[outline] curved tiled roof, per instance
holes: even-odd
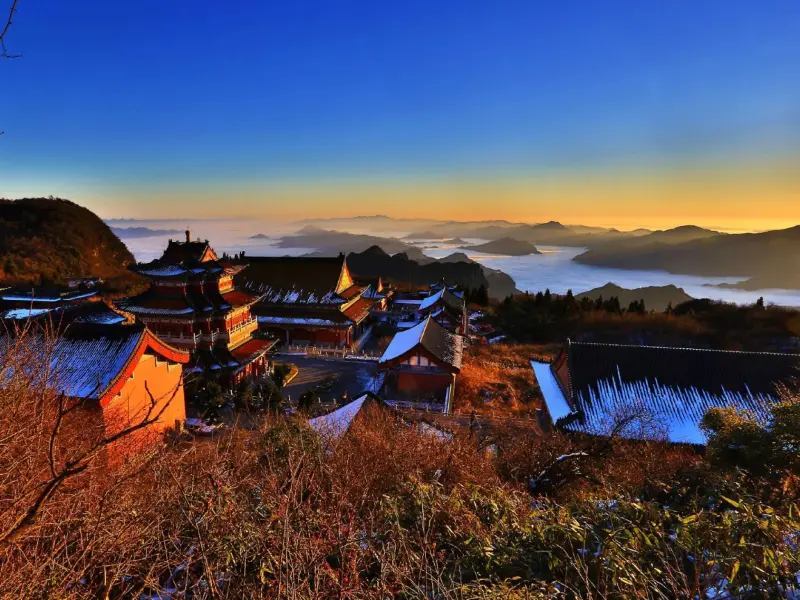
[[[101,400],[105,404],[111,396],[118,393],[144,353],[150,351],[174,362],[185,363],[189,361],[189,354],[166,345],[143,326],[131,325],[102,325],[73,323],[49,345],[40,330],[26,333],[24,340],[50,359],[52,367],[52,378],[48,383],[55,386],[57,391],[71,397]],[[18,339],[11,335],[0,336],[0,354],[5,354]]]
[[[334,304],[344,301],[338,294],[351,286],[343,276],[346,266],[344,256],[334,257],[247,257],[248,268],[236,280],[243,283],[247,289],[264,296],[264,302],[279,303]]]
[[[450,332],[429,316],[423,321],[411,328],[397,333],[392,340],[379,361],[379,365],[397,362],[412,354],[418,348],[422,348],[442,365],[458,372],[461,368],[463,349],[463,338]]]

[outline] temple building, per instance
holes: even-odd
[[[150,288],[140,295],[118,302],[118,308],[135,316],[137,322],[143,323],[166,342],[192,353],[191,372],[201,372],[218,379],[224,384],[233,384],[245,376],[262,377],[268,372],[269,364],[266,354],[275,344],[276,340],[254,339],[253,334],[259,328],[250,308],[259,300],[259,296],[236,289],[232,279],[247,266],[221,261],[207,241],[193,240],[188,230],[185,241],[170,241],[161,258],[148,263],[135,264],[131,269],[150,280]]]
[[[447,284],[444,280],[440,281],[430,285],[428,289],[398,295],[392,301],[392,310],[387,314],[388,318],[394,318],[396,327],[401,330],[410,328],[415,326],[429,316],[451,332],[460,335],[465,335],[468,331],[468,315],[466,303],[461,292],[454,286]]]
[[[422,406],[449,413],[451,399],[454,391],[456,375],[460,373],[463,353],[463,337],[450,332],[429,315],[421,322],[412,328],[396,333],[378,363],[378,370],[384,374],[381,390],[381,395],[388,404],[398,406]]]
[[[81,401],[82,414],[77,426],[89,433],[99,433],[106,436],[112,435],[125,428],[143,423],[150,423],[125,441],[125,447],[149,439],[160,439],[160,435],[168,428],[180,429],[186,418],[182,368],[190,359],[189,353],[167,345],[141,325],[103,325],[73,323],[55,337],[43,328],[35,327],[20,335],[8,330],[0,334],[0,368],[13,370],[15,362],[31,362],[33,356],[39,360],[28,374],[42,388],[49,388],[71,400]]]
[[[369,286],[368,290],[363,293],[363,297],[374,301],[372,312],[373,316],[380,315],[387,310],[389,302],[393,295],[393,290],[390,285],[387,285],[380,276],[372,277],[366,277],[356,276],[355,281],[358,285],[365,286]]]
[[[605,436],[617,429],[616,434],[633,439],[651,439],[698,445],[705,444],[706,438],[699,425],[706,411],[714,407],[730,407],[749,411],[761,418],[767,417],[769,404],[779,401],[778,390],[780,386],[789,384],[800,368],[800,355],[762,352],[750,352],[573,342],[569,341],[552,363],[532,361],[534,375],[542,392],[549,417],[553,425],[566,431]]]
[[[380,294],[371,284],[358,284],[349,272],[344,254],[337,257],[247,257],[247,270],[237,275],[237,279],[249,292],[259,297],[252,309],[262,332],[274,335],[289,345],[310,346],[348,350],[359,350],[371,334],[370,313],[381,298],[376,298],[375,293]]]
[[[466,306],[464,299],[448,287],[442,287],[437,290],[432,286],[430,295],[422,300],[418,308],[419,315],[424,318],[430,316],[440,324],[452,332],[461,335],[467,333],[468,321]]]
[[[100,301],[100,295],[93,285],[67,286],[60,286],[39,287],[27,286],[12,286],[0,290],[0,318],[9,319],[26,319],[30,317],[38,317],[48,314],[55,320],[59,318],[61,311]]]

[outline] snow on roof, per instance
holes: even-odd
[[[397,299],[393,301],[393,304],[408,305],[419,305],[424,301],[421,299]]]
[[[121,302],[120,305],[124,310],[136,314],[149,314],[178,315],[191,314],[195,312],[191,307],[180,309],[156,308],[151,308],[132,305],[125,302]]]
[[[50,302],[55,303],[61,300],[61,296],[35,296],[31,294],[10,294],[0,297],[5,301],[28,302],[34,301],[37,302]]]
[[[155,265],[151,267],[147,266],[137,266],[136,271],[145,276],[164,277],[181,275],[187,272],[187,270],[181,267],[174,265]]]
[[[325,438],[331,439],[335,439],[339,438],[347,432],[357,414],[360,412],[365,402],[370,396],[368,393],[363,395],[346,405],[326,415],[309,420],[309,425]]]
[[[261,303],[286,304],[340,304],[344,303],[344,299],[331,290],[324,293],[318,293],[313,290],[305,290],[301,288],[289,287],[291,288],[275,288],[265,284],[260,284],[249,280],[245,285],[246,289],[256,292],[262,296]]]
[[[328,319],[314,318],[280,317],[276,316],[258,316],[257,320],[259,324],[293,325],[326,326],[335,326],[342,325],[342,323],[333,321]]]
[[[430,319],[426,319],[418,323],[405,331],[398,332],[393,338],[378,363],[384,363],[395,359],[410,351],[420,343],[423,334],[426,326]]]
[[[417,430],[422,434],[437,438],[441,441],[448,441],[453,438],[453,434],[430,423],[425,421],[419,421],[417,424]]]
[[[598,435],[608,435],[621,420],[630,423],[618,434],[635,439],[664,439],[678,443],[704,444],[707,440],[698,425],[709,408],[726,407],[749,410],[762,420],[768,417],[770,404],[778,400],[777,387],[791,380],[800,365],[800,354],[742,352],[700,349],[570,342],[556,361],[566,360],[566,369],[561,366],[556,370],[532,364],[552,417],[562,428]],[[550,377],[558,376],[562,384],[557,392]],[[557,393],[568,386],[570,398],[565,399]]]
[[[0,318],[12,319],[17,320],[22,320],[48,313],[52,309],[42,308],[19,308],[15,309],[11,309],[1,314]]]
[[[464,307],[464,301],[462,297],[456,295],[454,292],[447,288],[442,288],[441,290],[429,296],[423,300],[420,306],[420,310],[424,311],[439,303],[454,311],[463,311]]]
[[[641,432],[651,430],[674,443],[706,444],[706,437],[699,427],[703,412],[707,407],[728,406],[740,409],[751,409],[755,405],[766,407],[778,400],[777,396],[766,394],[755,394],[751,392],[732,392],[722,389],[721,393],[715,394],[695,387],[685,388],[660,384],[657,379],[626,382],[618,370],[616,376],[606,380],[597,381],[594,387],[579,393],[580,404],[583,408],[581,420],[569,424],[568,428],[598,435],[608,434],[620,417],[630,416],[635,419],[620,435],[640,439],[646,436]]]
[[[443,363],[459,371],[461,366],[463,349],[463,338],[450,332],[429,316],[425,320],[407,330],[398,332],[392,340],[379,361],[379,364],[386,363],[399,358],[412,350],[419,345]]]
[[[535,361],[531,360],[531,364],[535,376],[541,391],[547,408],[553,423],[573,413],[551,369],[550,363]]]
[[[438,292],[427,297],[422,301],[420,305],[420,309],[422,310],[426,309],[435,304],[438,300],[442,298],[445,288],[443,288]]]
[[[118,314],[110,310],[104,312],[77,317],[75,321],[78,323],[111,324],[118,324],[126,321],[126,317]]]

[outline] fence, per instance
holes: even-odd
[[[347,348],[343,348],[332,346],[319,346],[290,344],[280,353],[302,355],[313,357],[348,359],[377,360],[383,354],[379,351],[370,351],[366,350],[356,351],[352,351]]]

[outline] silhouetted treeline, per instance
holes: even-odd
[[[507,298],[496,306],[494,313],[494,324],[517,341],[536,343],[560,342],[569,337],[573,339],[614,343],[640,343],[751,350],[771,350],[800,351],[800,314],[797,310],[765,305],[762,299],[751,305],[743,306],[705,299],[692,300],[667,309],[662,312],[648,311],[643,300],[630,302],[628,306],[622,306],[617,297],[576,300],[570,290],[564,295],[555,295],[547,291],[534,294],[525,294]]]

